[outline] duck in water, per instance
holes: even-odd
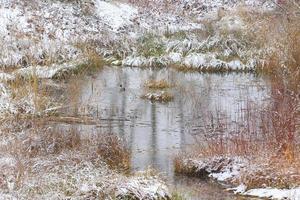
[[[125,91],[126,90],[124,86],[121,84],[118,86],[120,87],[120,91]]]

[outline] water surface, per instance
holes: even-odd
[[[96,123],[86,124],[61,124],[61,127],[75,129],[82,134],[99,134],[106,133],[117,134],[126,139],[132,154],[132,171],[138,171],[153,168],[160,172],[176,190],[186,193],[192,199],[242,199],[223,191],[222,186],[211,181],[179,177],[174,175],[173,159],[176,154],[183,150],[201,142],[201,138],[218,132],[219,125],[223,123],[227,130],[233,129],[239,124],[243,124],[247,117],[245,112],[253,103],[257,107],[262,108],[268,104],[269,92],[268,81],[253,74],[234,73],[226,74],[216,74],[184,73],[168,69],[155,70],[149,69],[145,70],[136,68],[119,68],[107,67],[97,74],[70,81],[74,87],[69,90],[73,95],[68,115],[92,117]],[[146,81],[151,79],[160,80],[167,80],[173,87],[168,91],[174,95],[174,101],[167,103],[152,102],[139,97],[150,91],[144,86]]]

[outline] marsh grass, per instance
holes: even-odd
[[[6,132],[1,132],[0,136],[1,140],[9,140],[9,143],[0,143],[2,164],[0,168],[1,179],[0,190],[5,191],[10,187],[10,191],[18,190],[20,195],[24,195],[28,198],[39,197],[53,191],[61,193],[67,196],[78,195],[75,188],[81,187],[82,182],[97,184],[99,188],[103,187],[100,193],[105,196],[109,196],[112,191],[109,187],[113,180],[109,180],[108,177],[115,178],[116,176],[115,172],[108,170],[107,166],[122,173],[126,173],[129,167],[130,159],[129,154],[122,140],[113,135],[91,134],[82,134],[74,127],[66,129],[55,126],[49,126],[49,122],[44,118],[34,118],[30,119],[21,117],[16,118],[7,118],[5,123],[11,126],[5,126],[1,123],[1,130]],[[17,137],[14,136],[10,133],[14,133]]]
[[[185,31],[180,31],[172,32],[170,31],[168,26],[167,25],[167,30],[165,31],[164,36],[165,37],[168,39],[183,40],[187,38],[189,33],[188,33]]]
[[[127,172],[129,172],[130,168],[130,164],[131,156],[129,149],[125,146],[124,142],[118,137],[112,134],[108,134],[104,136],[102,141],[98,146],[97,150],[97,154],[100,155],[103,160],[113,169],[121,170]]]
[[[187,198],[184,198],[184,196],[178,192],[174,191],[171,196],[171,200],[184,200]]]
[[[167,82],[169,81],[162,79],[160,80],[150,80],[146,81],[146,83],[144,85],[146,88],[154,90],[159,90],[166,89],[171,87],[171,84]]]
[[[80,65],[75,73],[81,75],[85,73],[93,73],[98,70],[101,70],[104,66],[106,63],[102,56],[97,52],[96,45],[91,43],[79,43],[79,42],[75,44],[76,48],[78,48],[82,53],[85,60],[86,58],[87,62],[84,64]]]
[[[164,54],[166,49],[160,36],[151,33],[147,33],[138,39],[137,44],[137,50],[139,54],[147,58],[152,57],[156,57],[160,56]]]
[[[175,172],[195,176],[199,176],[199,174],[195,174],[196,168],[187,168],[183,161],[187,158],[195,159],[200,161],[204,159],[216,157],[241,157],[247,159],[251,165],[242,171],[240,179],[234,180],[234,184],[238,185],[242,183],[246,184],[250,188],[266,187],[289,188],[300,185],[300,150],[299,125],[299,113],[298,109],[299,105],[299,98],[297,98],[274,77],[272,87],[271,102],[269,106],[263,109],[258,109],[254,104],[249,102],[246,109],[241,110],[242,123],[238,123],[232,127],[226,120],[218,119],[213,119],[211,123],[207,121],[205,137],[200,139],[203,141],[196,145],[188,151],[174,159]]]

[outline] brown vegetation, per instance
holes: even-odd
[[[216,156],[230,156],[228,157],[240,156],[248,159],[253,166],[258,166],[252,170],[251,167],[242,173],[241,181],[250,187],[248,188],[267,187],[289,188],[300,185],[300,146],[299,129],[300,117],[299,113],[300,99],[300,50],[299,46],[300,36],[300,23],[299,7],[296,6],[295,1],[286,1],[285,5],[277,8],[277,10],[272,12],[260,13],[247,8],[239,8],[238,13],[247,23],[249,34],[255,37],[255,43],[259,45],[264,50],[263,54],[260,72],[266,75],[269,79],[271,83],[271,102],[268,107],[262,110],[255,107],[255,103],[249,102],[246,110],[240,110],[244,119],[244,123],[238,124],[233,129],[227,130],[227,124],[218,119],[212,120],[220,123],[214,124],[214,129],[205,139],[206,141],[192,150],[191,157],[197,157],[200,159]],[[181,169],[182,158],[178,157],[175,161],[175,167],[179,172],[187,169]]]
[[[113,169],[121,169],[127,171],[130,169],[130,161],[131,155],[130,157],[130,152],[127,148],[124,143],[120,138],[116,136],[111,134],[112,135],[106,134],[108,135],[104,135],[102,141],[98,146],[97,150],[97,154],[100,155],[103,160]]]
[[[155,89],[155,90],[170,88],[171,86],[167,81],[162,79],[163,80],[150,80],[145,83],[145,87],[147,87],[149,89]]]

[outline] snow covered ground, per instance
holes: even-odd
[[[180,31],[184,31],[189,32],[195,30],[205,31],[206,27],[203,24],[201,20],[195,20],[194,17],[214,15],[214,18],[218,17],[218,11],[220,7],[228,9],[234,5],[240,5],[235,1],[205,1],[180,1],[173,5],[168,9],[163,6],[163,2],[158,1],[155,6],[146,6],[142,4],[129,4],[124,2],[95,0],[91,1],[81,1],[77,3],[45,0],[39,1],[35,0],[23,2],[12,0],[4,0],[0,6],[0,45],[3,49],[0,54],[0,66],[3,67],[15,66],[20,67],[25,67],[31,64],[38,64],[47,65],[50,63],[64,62],[84,57],[81,46],[84,44],[91,43],[95,46],[100,54],[114,57],[113,52],[118,50],[118,56],[122,55],[122,59],[127,58],[124,55],[136,54],[135,49],[136,39],[148,32],[154,32],[161,35],[167,32],[170,34]],[[241,29],[239,22],[231,19],[229,21],[225,18],[219,22],[223,26],[234,26]],[[251,1],[246,1],[246,5],[259,6],[262,2],[253,0]],[[175,42],[172,38],[167,43]],[[186,39],[192,44],[191,38]]]
[[[98,145],[106,144],[101,136],[92,134],[81,135],[75,134],[67,130],[59,132],[52,126],[43,127],[37,126],[31,127],[32,121],[20,119],[17,122],[13,117],[5,119],[8,122],[4,124],[1,118],[0,131],[0,199],[89,199],[127,199],[127,197],[142,199],[169,199],[171,195],[167,186],[163,180],[153,173],[142,172],[129,176],[123,174],[113,170],[104,162],[102,157],[97,154]]]
[[[254,171],[261,168],[260,166],[256,166],[250,163],[247,159],[240,157],[231,157],[215,156],[217,157],[205,158],[189,158],[181,160],[179,164],[180,166],[178,172],[191,175],[200,177],[207,176],[212,178],[220,182],[228,184],[233,185],[241,181],[241,176],[249,171]],[[228,191],[232,191],[236,194],[265,198],[272,199],[282,200],[287,199],[292,200],[296,200],[300,199],[300,187],[295,187],[288,189],[281,189],[269,187],[261,188],[249,189],[248,186],[242,183],[236,187],[227,189]]]

